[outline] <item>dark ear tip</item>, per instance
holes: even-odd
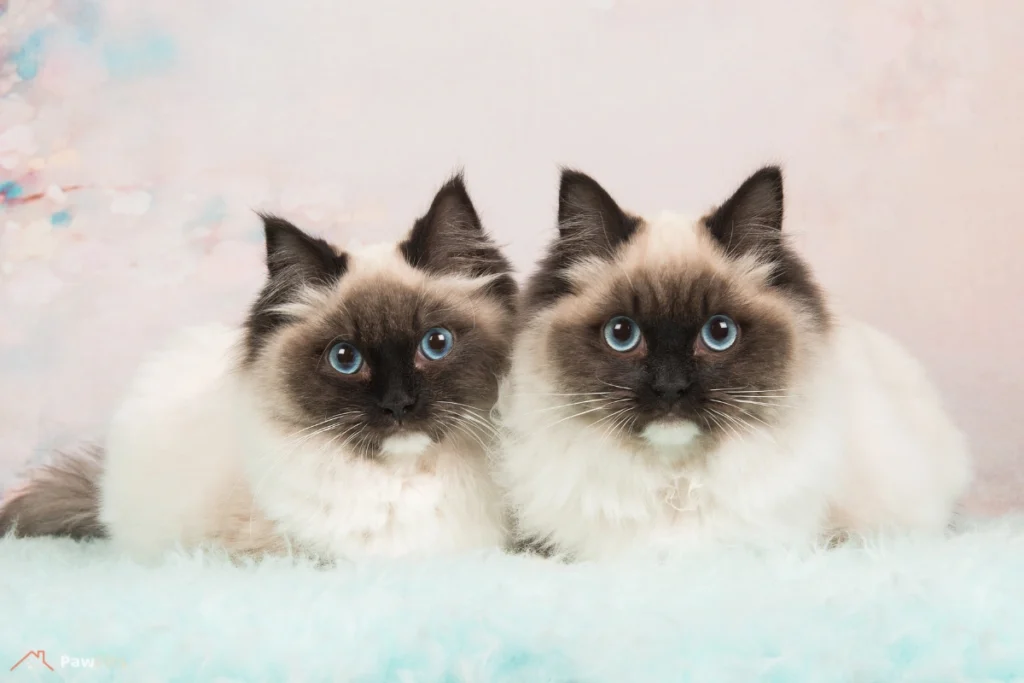
[[[267,228],[280,228],[286,226],[294,227],[286,220],[274,214],[261,211],[257,211],[256,213],[262,221],[266,229]]]
[[[463,194],[467,194],[464,169],[458,168],[451,174],[438,191],[438,196],[453,191]]]
[[[595,182],[586,174],[573,168],[566,166],[560,166],[560,187],[565,187],[569,185],[581,182]]]
[[[596,193],[599,195],[605,194],[603,188],[590,176],[582,172],[572,168],[562,166],[561,171],[558,196],[560,204],[566,202],[574,192],[587,192]]]
[[[286,233],[301,233],[301,230],[287,220],[273,214],[257,210],[257,214],[263,222],[265,238],[268,243],[275,241],[282,235]]]
[[[783,173],[780,165],[766,165],[754,173],[750,179],[751,181],[766,182],[771,183],[781,188],[783,184]]]
[[[460,168],[455,171],[442,185],[437,191],[431,203],[431,211],[436,210],[442,203],[451,199],[455,200],[457,204],[467,207],[471,211],[475,213],[475,209],[468,192],[464,178],[464,171]]]

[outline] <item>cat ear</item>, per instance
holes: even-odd
[[[625,213],[603,187],[586,174],[570,169],[563,169],[560,180],[558,218],[559,239],[554,248],[559,251],[568,262],[591,256],[611,256],[616,248],[632,236],[640,222],[637,218]]]
[[[347,268],[347,256],[339,254],[326,241],[309,235],[288,221],[270,214],[260,214],[264,224],[266,248],[266,263],[270,281],[279,291],[305,284],[316,285],[330,284],[342,276]]]
[[[569,279],[567,273],[574,265],[589,258],[611,259],[618,247],[630,239],[641,224],[641,220],[623,211],[603,187],[586,174],[567,168],[562,170],[559,188],[558,221],[558,238],[554,240],[529,283],[524,301],[528,310],[541,308],[574,291],[575,286]]]
[[[731,197],[709,216],[704,219],[704,223],[711,234],[725,249],[730,256],[757,251],[771,257],[781,244],[781,236],[783,216],[783,178],[779,166],[766,166],[749,177]]]
[[[283,324],[309,305],[308,295],[313,288],[329,286],[343,276],[347,269],[347,255],[338,253],[324,240],[310,236],[289,222],[276,216],[260,213],[264,224],[268,278],[259,296],[251,307],[246,323],[245,363],[254,361],[270,336]]]
[[[431,272],[477,277],[507,274],[511,272],[511,266],[484,231],[483,227],[466,189],[461,171],[449,179],[437,192],[426,214],[418,219],[408,237],[400,246],[401,254],[411,266]]]

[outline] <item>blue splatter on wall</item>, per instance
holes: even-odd
[[[10,58],[15,67],[17,75],[24,80],[30,80],[35,78],[42,63],[45,44],[50,31],[46,29],[39,29],[30,34],[20,47]]]
[[[72,217],[71,213],[65,209],[54,213],[51,215],[50,220],[51,224],[56,228],[61,227],[65,227],[71,223]]]
[[[4,200],[4,201],[21,197],[24,193],[23,189],[16,181],[6,181],[4,182],[0,182],[0,200]]]
[[[175,62],[176,48],[173,40],[169,35],[159,32],[153,32],[136,37],[116,42],[109,43],[103,47],[103,59],[108,72],[115,78],[130,79],[166,70]]]

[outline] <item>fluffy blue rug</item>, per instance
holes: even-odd
[[[865,548],[841,548],[805,558],[755,556],[739,552],[689,556],[661,562],[638,560],[611,565],[563,565],[534,558],[494,555],[319,569],[281,559],[243,568],[209,556],[175,556],[159,567],[143,567],[112,555],[106,546],[47,540],[0,540],[0,661],[3,680],[188,681],[616,682],[844,681],[1024,681],[1024,519],[980,525],[946,541],[881,540]],[[32,654],[13,673],[7,670],[29,652],[43,650],[51,672]]]

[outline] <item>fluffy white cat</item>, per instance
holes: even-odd
[[[109,536],[115,544],[141,558],[155,558],[172,548],[211,545],[239,554],[296,551],[328,559],[412,555],[502,546],[506,524],[499,494],[487,468],[486,451],[494,431],[487,418],[497,396],[498,378],[507,370],[516,290],[507,262],[483,231],[460,176],[445,185],[404,241],[344,253],[278,218],[265,216],[268,280],[242,328],[214,326],[190,330],[143,364],[115,415],[100,457],[63,458],[37,473],[27,490],[0,510],[0,532],[13,527],[21,535]]]
[[[668,214],[647,220],[625,213],[597,183],[579,172],[565,171],[560,187],[559,236],[526,290],[525,317],[499,407],[503,434],[494,465],[516,519],[518,543],[582,559],[609,558],[633,549],[731,543],[792,547],[811,546],[837,534],[895,529],[942,533],[972,477],[965,439],[949,419],[920,365],[893,341],[870,327],[833,313],[806,266],[782,238],[783,193],[780,169],[769,167],[751,176],[726,203],[696,222]]]

